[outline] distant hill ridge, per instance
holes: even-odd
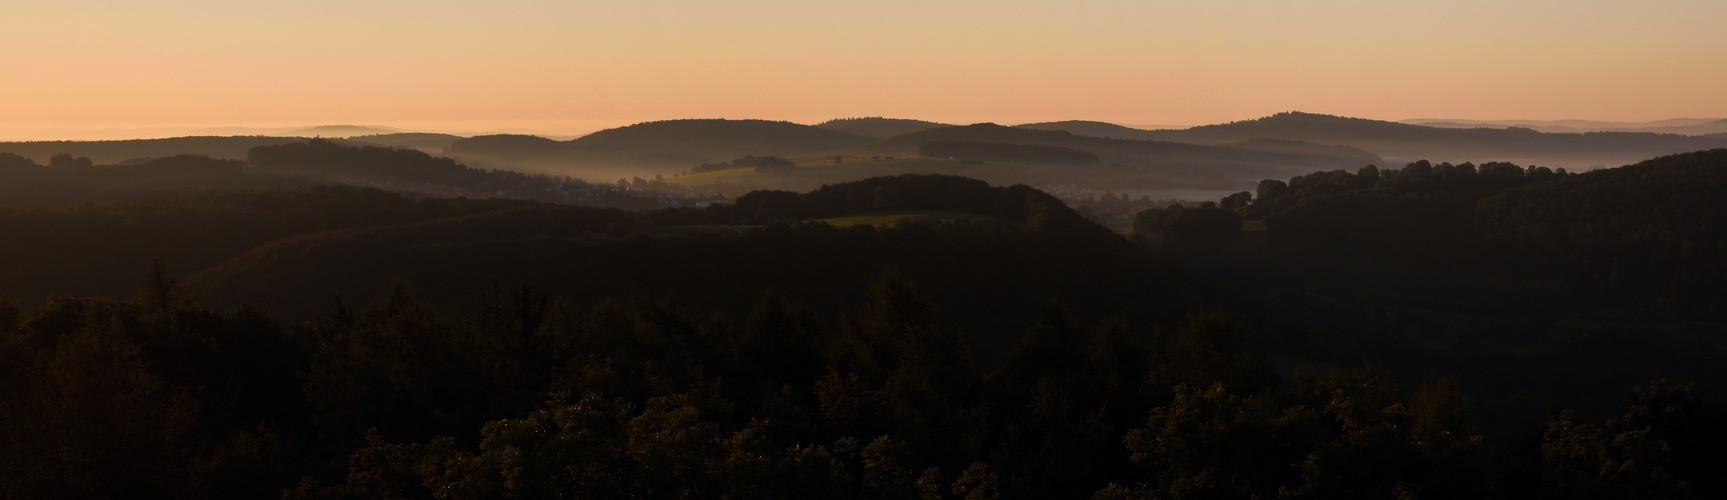
[[[782,121],[711,119],[686,119],[647,122],[600,131],[568,141],[558,141],[530,136],[498,135],[475,137],[454,142],[449,146],[452,154],[578,163],[587,162],[626,162],[653,167],[687,167],[706,162],[722,161],[747,155],[765,156],[800,157],[842,152],[873,142],[870,138],[822,128]]]
[[[307,141],[298,137],[239,136],[227,137],[193,136],[172,138],[105,141],[41,141],[0,143],[0,152],[11,153],[44,162],[51,156],[62,153],[91,158],[96,164],[116,164],[130,159],[166,157],[184,154],[196,154],[221,159],[245,159],[249,149],[260,146],[268,146]]]
[[[407,132],[401,133],[356,136],[348,138],[353,141],[374,144],[391,147],[406,147],[436,154],[445,151],[452,143],[467,138],[462,136],[438,133],[424,133]]]
[[[1624,122],[1570,119],[1564,120],[1479,120],[1457,119],[1418,119],[1400,120],[1401,123],[1447,128],[1498,128],[1521,127],[1549,133],[1616,132],[1647,132],[1689,135],[1701,135],[1727,132],[1727,119],[1707,118],[1679,118],[1663,120],[1640,122]]]
[[[859,118],[846,118],[830,120],[816,125],[817,127],[855,135],[877,139],[884,139],[898,135],[951,125],[919,120],[876,117],[863,117]]]
[[[1325,145],[1296,140],[1261,138],[1219,144],[1229,148],[1321,156],[1330,156],[1354,158],[1367,162],[1381,161],[1379,156],[1364,150],[1344,145]],[[1103,122],[1073,120],[1075,121],[1046,122],[1016,125],[1015,128],[1051,131],[1063,131],[1082,136],[1132,140],[1160,140],[1158,131],[1134,128]]]
[[[1727,141],[1719,136],[1688,136],[1642,132],[1545,133],[1525,128],[1443,128],[1377,120],[1298,112],[1285,112],[1258,119],[1195,127],[1189,129],[1148,131],[1148,136],[1160,140],[1204,144],[1221,144],[1263,138],[1346,145],[1374,152],[1392,161],[1422,159],[1468,161],[1508,161],[1563,166],[1607,165],[1632,163],[1651,157],[1727,146]]]
[[[1078,135],[1108,138],[1139,140],[1151,140],[1152,136],[1148,130],[1138,129],[1105,122],[1076,120],[1045,122],[1016,125],[1015,128],[1038,130],[1065,131]]]
[[[1373,154],[1349,148],[1337,149],[1314,145],[1304,149],[1285,142],[1284,150],[1268,149],[1265,143],[1249,143],[1255,147],[1249,148],[1167,141],[1120,139],[1080,135],[1064,130],[1043,130],[985,123],[965,126],[933,129],[897,136],[868,147],[867,151],[887,153],[916,151],[925,143],[941,141],[968,141],[1027,144],[1046,144],[1090,151],[1147,156],[1169,161],[1190,161],[1295,165],[1343,165],[1378,160]]]
[[[364,135],[379,135],[405,132],[404,130],[386,127],[347,125],[322,125],[291,130],[283,134],[291,136],[339,138],[346,138]]]

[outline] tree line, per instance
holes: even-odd
[[[1025,330],[1002,368],[982,371],[971,361],[967,331],[936,321],[944,308],[891,268],[868,282],[866,299],[836,319],[817,314],[794,298],[767,293],[745,317],[701,316],[670,301],[645,298],[574,303],[525,285],[487,288],[462,310],[429,307],[403,285],[369,306],[336,302],[312,322],[280,322],[256,307],[217,312],[190,298],[168,272],[152,266],[134,298],[59,297],[32,311],[0,302],[0,391],[0,488],[21,496],[379,498],[606,496],[615,498],[720,497],[963,498],[1261,498],[1516,497],[1688,498],[1722,495],[1719,420],[1727,408],[1684,385],[1658,381],[1637,388],[1619,415],[1596,423],[1562,412],[1510,447],[1487,446],[1475,432],[1457,387],[1441,378],[1403,389],[1374,367],[1324,374],[1276,376],[1235,317],[1221,309],[1196,309],[1179,326],[1138,340],[1130,323],[1076,317],[1054,301]]]
[[[1337,170],[1259,182],[1255,193],[1240,192],[1210,205],[1246,220],[1264,220],[1270,238],[1255,257],[1269,270],[1307,272],[1307,278],[1381,276],[1392,282],[1438,286],[1454,296],[1472,290],[1501,290],[1483,297],[1482,304],[1512,300],[1512,296],[1538,296],[1547,307],[1584,303],[1652,310],[1676,317],[1714,321],[1727,317],[1727,228],[1711,223],[1727,211],[1727,204],[1711,193],[1727,188],[1727,150],[1718,149],[1657,158],[1624,167],[1577,173],[1500,162],[1433,165],[1424,159],[1393,170],[1369,165],[1354,172]],[[1166,237],[1176,209],[1150,209],[1137,215],[1135,232]],[[1227,243],[1234,220],[1217,212],[1194,212],[1216,214],[1210,229],[1174,230],[1191,240],[1202,233],[1217,235],[1210,241]]]

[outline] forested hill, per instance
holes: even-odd
[[[1065,131],[1077,135],[1117,139],[1138,140],[1153,140],[1153,134],[1148,130],[1132,128],[1105,122],[1077,120],[1044,122],[1017,125],[1013,127],[1035,130]]]
[[[1442,373],[1454,377],[1483,417],[1484,433],[1503,435],[1519,432],[1529,421],[1552,413],[1545,402],[1560,401],[1580,413],[1602,418],[1620,403],[1600,387],[1622,387],[1657,378],[1694,382],[1718,395],[1727,389],[1721,354],[1727,347],[1727,228],[1721,225],[1727,202],[1713,193],[1727,192],[1727,149],[1666,156],[1628,166],[1581,173],[1496,162],[1473,164],[1415,162],[1393,169],[1335,170],[1261,182],[1256,193],[1240,193],[1210,206],[1155,209],[1142,212],[1135,225],[1148,247],[1183,260],[1213,281],[1289,315],[1324,327],[1326,336],[1295,334],[1283,338],[1292,356],[1341,363],[1355,354],[1394,367],[1401,373]],[[1180,255],[1184,242],[1205,242],[1210,233],[1200,216],[1237,214],[1265,230],[1238,231],[1242,219],[1221,218],[1226,247],[1194,256]]]
[[[1086,136],[1058,130],[1038,130],[985,123],[966,126],[937,128],[893,137],[870,146],[865,150],[886,153],[916,152],[924,143],[940,141],[967,141],[1026,144],[1046,144],[1084,150],[1113,157],[1132,156],[1153,163],[1184,163],[1221,164],[1262,167],[1273,166],[1301,166],[1309,168],[1334,168],[1347,165],[1358,166],[1364,158],[1357,151],[1315,149],[1307,151],[1274,151],[1160,141],[1128,140]]]
[[[136,290],[136,272],[155,258],[176,271],[188,274],[217,264],[265,243],[302,234],[443,219],[534,204],[528,201],[427,198],[418,199],[374,189],[320,186],[292,189],[211,194],[46,210],[0,209],[0,232],[18,244],[0,245],[0,296],[33,305],[49,295],[128,295]]]
[[[313,185],[316,180],[246,173],[243,161],[219,159],[198,155],[180,155],[147,160],[135,165],[99,165],[81,164],[89,159],[71,159],[74,165],[48,167],[9,153],[0,153],[0,207],[64,207],[95,203],[106,203],[181,196],[219,190],[269,189]]]
[[[712,119],[708,120],[672,120],[642,123],[624,127],[604,130],[569,141],[576,150],[595,152],[619,152],[643,154],[676,154],[691,157],[713,157],[730,158],[750,153],[783,156],[803,156],[843,150],[867,143],[867,138],[822,128],[781,121]]]
[[[1363,353],[1340,332],[1215,306],[1226,301],[1037,190],[945,176],[903,176],[836,185],[806,193],[756,191],[733,204],[638,213],[507,200],[413,199],[374,190],[324,188],[70,210],[1,211],[5,234],[32,242],[71,232],[97,237],[33,250],[75,267],[139,248],[196,253],[308,228],[184,281],[157,265],[121,275],[136,280],[136,295],[55,297],[24,307],[0,305],[0,491],[19,498],[134,498],[141,492],[220,498],[912,498],[943,500],[1043,498],[1721,498],[1727,406],[1702,387],[1662,379],[1625,385],[1599,375],[1615,363],[1543,374],[1614,402],[1611,410],[1586,416],[1545,393],[1504,395],[1506,374],[1536,363],[1587,360],[1573,355],[1513,357],[1474,345],[1466,383],[1414,368],[1412,385],[1375,366],[1282,375],[1265,350],[1303,344],[1345,359]],[[1493,165],[1484,179],[1419,163],[1388,175],[1324,172],[1284,186],[1294,206],[1387,183],[1379,198],[1422,202],[1459,187],[1503,185],[1538,193],[1561,174]],[[1477,425],[1486,393],[1555,409],[1519,425],[1516,439],[1489,441]],[[842,227],[823,218],[885,210],[974,214],[933,223]],[[1368,306],[1381,329],[1419,311]],[[1645,359],[1715,367],[1717,357]],[[1684,168],[1690,160],[1663,159],[1650,172]],[[1543,330],[1506,332],[1505,338],[1534,338]],[[9,255],[0,266],[32,265]],[[1634,180],[1606,175],[1587,183]],[[1697,156],[1713,166],[1720,151]]]
[[[1727,322],[1727,201],[1727,148],[1662,157],[1620,168],[1599,170],[1511,189],[1479,203],[1476,208],[1485,244],[1503,248],[1510,254],[1524,256],[1516,266],[1530,281],[1568,290],[1573,300],[1669,311],[1684,316]]]
[[[1384,161],[1379,156],[1367,151],[1345,145],[1327,145],[1295,140],[1266,138],[1262,137],[1231,142],[1213,144],[1238,149],[1328,157],[1354,158],[1364,164]],[[1089,121],[1061,121],[1016,125],[1015,128],[1035,130],[1063,131],[1082,136],[1143,141],[1168,140],[1155,130],[1136,129],[1108,123]]]
[[[452,143],[466,138],[461,136],[437,133],[391,133],[387,134],[366,135],[349,137],[349,139],[357,143],[378,145],[389,147],[401,147],[414,149],[433,154],[442,154]]]
[[[981,359],[999,361],[1011,344],[1002,330],[1056,295],[1088,314],[1121,315],[1148,325],[1179,319],[1154,310],[1127,306],[1138,303],[1189,303],[1206,297],[1194,284],[1142,256],[1117,235],[1086,220],[1051,196],[1025,187],[991,187],[981,181],[945,176],[901,176],[834,185],[808,193],[756,191],[729,205],[643,213],[626,221],[617,213],[568,208],[571,220],[548,226],[543,209],[524,209],[395,227],[378,227],[305,235],[263,246],[189,278],[197,292],[224,307],[240,303],[268,304],[290,318],[318,313],[337,295],[362,302],[381,295],[392,280],[404,279],[419,298],[453,308],[470,301],[472,291],[498,283],[532,282],[550,292],[580,300],[623,297],[639,291],[676,296],[686,307],[740,314],[752,307],[759,294],[771,289],[800,296],[825,314],[839,314],[834,305],[859,298],[860,288],[835,284],[865,280],[889,266],[920,280],[945,312],[974,323],[974,348]],[[886,211],[962,212],[988,216],[989,220],[917,224],[887,229],[866,225],[839,227],[810,221]],[[663,237],[629,236],[633,229],[644,234],[688,234]],[[721,282],[728,293],[712,293]]]
[[[322,139],[314,139],[307,142],[258,147],[248,152],[248,160],[260,173],[335,181],[343,184],[436,195],[511,198],[632,208],[647,208],[661,206],[663,200],[621,192],[604,185],[598,185],[570,177],[472,168],[445,157],[435,157],[422,151],[371,146],[353,147]]]
[[[1628,166],[1579,174],[1500,163],[1450,165],[1415,162],[1401,169],[1323,172],[1262,184],[1256,203],[1244,210],[1251,216],[1266,216],[1272,239],[1266,248],[1269,258],[1309,273],[1327,274],[1340,281],[1372,275],[1384,278],[1383,288],[1426,287],[1435,294],[1455,293],[1460,286],[1480,290],[1446,299],[1526,309],[1540,305],[1590,304],[1629,308],[1714,321],[1727,321],[1727,227],[1718,223],[1727,212],[1727,202],[1712,193],[1727,192],[1727,148],[1662,157]]]
[[[334,140],[313,139],[305,141],[254,147],[246,153],[247,161],[212,158],[200,155],[177,155],[121,165],[96,164],[88,158],[56,155],[47,167],[11,153],[0,153],[0,206],[27,207],[59,207],[205,194],[210,192],[295,187],[323,184],[351,185],[442,196],[500,197],[630,208],[653,208],[677,203],[669,193],[656,195],[611,185],[599,185],[564,176],[527,174],[511,171],[476,169],[417,150],[366,146],[350,146]]]
[[[304,137],[235,136],[231,137],[179,137],[175,138],[105,141],[66,141],[0,142],[0,153],[11,153],[44,163],[53,155],[66,154],[76,157],[87,157],[97,164],[118,164],[132,159],[166,157],[188,154],[201,155],[221,159],[246,159],[248,151],[257,146],[276,145],[307,141]]]
[[[1356,147],[1393,159],[1404,161],[1425,158],[1436,161],[1491,160],[1569,166],[1574,170],[1595,165],[1615,166],[1663,155],[1727,146],[1727,138],[1632,132],[1544,133],[1522,128],[1440,128],[1384,121],[1295,112],[1288,112],[1253,120],[1195,127],[1187,129],[1147,131],[1144,137],[1149,139],[1204,144],[1219,144],[1262,138],[1291,140]]]
[[[816,125],[816,127],[874,139],[884,139],[897,135],[935,128],[951,126],[944,124],[920,120],[884,118],[880,117],[866,117],[862,118],[847,118],[830,120]]]
[[[679,167],[734,158],[747,155],[793,157],[842,152],[871,142],[868,138],[818,127],[778,121],[754,120],[691,119],[649,122],[600,131],[569,141],[561,142],[523,136],[482,136],[451,143],[450,154],[465,156],[573,163],[610,163],[649,167]]]

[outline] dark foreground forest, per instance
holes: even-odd
[[[1278,181],[1202,206],[1146,210],[1125,239],[1041,191],[947,176],[882,177],[804,192],[755,191],[730,203],[632,212],[530,201],[409,196],[370,189],[289,186],[68,208],[0,209],[0,231],[30,244],[1,246],[6,301],[0,303],[0,492],[25,498],[1723,498],[1727,405],[1720,399],[1727,251],[1723,214],[1727,150],[1713,150],[1582,174],[1496,163],[1329,171]],[[926,218],[878,226],[846,222],[849,216],[923,214]]]

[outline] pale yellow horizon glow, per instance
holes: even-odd
[[[1081,119],[1145,125],[1194,125],[1255,118],[1292,110],[1391,120],[1414,118],[1649,120],[1727,116],[1727,2],[1717,0],[1603,1],[1113,1],[665,1],[170,1],[9,0],[0,10],[0,128],[273,127],[363,123],[414,129],[584,131],[670,118],[759,118],[814,123],[838,117],[887,116],[957,123],[1013,123]]]

